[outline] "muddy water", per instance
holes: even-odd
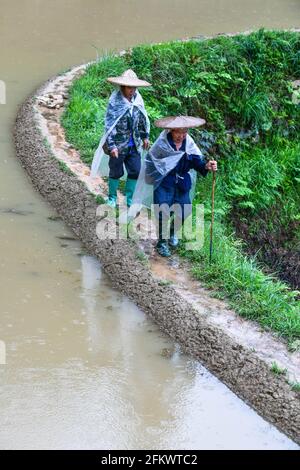
[[[39,0],[1,0],[0,31],[0,79],[6,83],[6,105],[0,104],[0,297],[1,301],[0,338],[6,345],[6,365],[0,365],[1,400],[0,405],[0,448],[266,448],[295,448],[294,444],[255,414],[201,366],[181,355],[177,347],[159,332],[137,308],[112,288],[97,262],[86,254],[78,241],[69,239],[72,235],[61,221],[55,219],[53,209],[32,190],[29,180],[14,157],[11,130],[17,106],[42,80],[73,65],[94,59],[102,50],[126,47],[140,42],[157,41],[194,35],[243,30],[261,26],[286,28],[299,26],[300,9],[298,0],[251,0],[207,0],[123,1],[100,2],[96,0],[51,1]]]

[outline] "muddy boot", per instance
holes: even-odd
[[[105,203],[112,207],[116,207],[117,197],[117,191],[119,184],[119,179],[117,179],[109,178],[109,185],[108,198]]]
[[[125,191],[126,197],[127,207],[130,207],[132,202],[132,200],[136,185],[137,181],[138,180],[127,178],[126,184],[125,187]]]
[[[177,235],[176,236],[175,227],[175,218],[173,217],[170,223],[170,237],[168,241],[169,246],[174,250],[180,246],[180,242]],[[178,227],[177,228],[178,230]]]

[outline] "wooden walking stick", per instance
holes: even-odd
[[[215,191],[216,175],[216,171],[213,171],[212,191],[212,198],[211,217],[210,238],[210,249],[209,262],[210,264],[212,260],[213,242],[213,233],[214,215],[214,195]]]

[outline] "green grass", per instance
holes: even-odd
[[[300,106],[292,103],[292,81],[300,78],[300,35],[292,32],[260,30],[247,36],[219,37],[213,39],[137,46],[123,56],[106,55],[102,60],[89,66],[85,75],[75,81],[70,91],[70,101],[62,119],[67,138],[80,152],[82,160],[90,165],[103,130],[105,112],[109,96],[113,88],[106,81],[107,76],[117,75],[131,67],[139,75],[152,83],[153,87],[141,91],[151,120],[171,114],[188,114],[205,117],[207,124],[205,128],[191,132],[206,156],[217,158],[219,162],[215,200],[215,229],[213,262],[209,265],[209,223],[211,212],[211,176],[199,178],[194,203],[205,203],[205,243],[201,250],[191,252],[180,249],[181,255],[189,259],[194,275],[211,289],[216,297],[226,298],[232,307],[244,317],[257,321],[265,328],[287,338],[292,345],[300,336],[299,303],[294,292],[275,277],[264,273],[261,265],[256,259],[245,256],[244,244],[234,236],[233,222],[236,217],[245,222],[253,233],[264,227],[268,233],[276,233],[284,227],[289,227],[290,238],[285,243],[298,250],[300,242],[300,145],[298,139],[300,128]],[[161,132],[152,126],[151,141]]]
[[[214,248],[211,265],[209,261],[209,233],[210,227],[208,223],[205,224],[205,241],[202,249],[195,251],[185,251],[184,244],[180,253],[190,260],[194,276],[212,290],[212,294],[221,299],[226,299],[230,307],[235,309],[244,318],[257,321],[266,329],[272,330],[291,339],[299,336],[300,325],[299,316],[299,303],[295,298],[295,293],[289,289],[287,285],[270,276],[263,273],[255,259],[242,255],[242,243],[227,231],[223,224],[217,221],[214,230]]]
[[[273,362],[271,368],[271,370],[274,374],[279,375],[286,375],[287,371],[287,369],[286,368],[282,368],[275,362]]]
[[[96,195],[95,198],[96,203],[99,205],[103,204],[105,203],[105,199],[100,195]]]
[[[161,286],[169,286],[173,284],[174,283],[170,280],[162,279],[158,281],[158,284]]]
[[[298,392],[300,392],[300,382],[288,382],[291,387],[293,391]]]

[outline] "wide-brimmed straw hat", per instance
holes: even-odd
[[[134,71],[130,69],[127,69],[121,76],[113,77],[108,77],[107,80],[110,83],[122,86],[137,87],[147,87],[152,85],[149,82],[139,79]]]
[[[205,124],[206,123],[205,119],[188,116],[169,116],[164,118],[156,120],[154,123],[156,127],[167,129],[190,128],[199,127]]]

